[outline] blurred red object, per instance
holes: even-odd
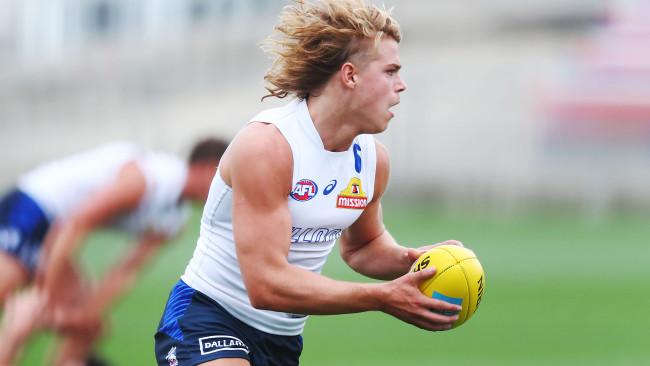
[[[556,80],[548,82],[542,93],[542,114],[547,123],[548,133],[553,137],[571,141],[582,139],[595,140],[603,142],[650,142],[650,1],[615,1],[609,15],[609,21],[591,38],[578,45],[576,55],[566,61]]]

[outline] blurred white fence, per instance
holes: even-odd
[[[557,1],[458,0],[454,1],[398,0],[385,2],[394,6],[405,35],[401,48],[404,76],[409,86],[388,131],[379,137],[391,150],[393,176],[389,194],[395,197],[432,197],[488,203],[501,210],[536,200],[572,201],[594,211],[602,211],[619,201],[650,204],[649,180],[650,145],[571,144],[559,147],[549,142],[549,115],[542,113],[544,86],[564,71],[582,44],[606,25],[613,9],[607,0]],[[89,36],[82,32],[83,20],[48,41],[37,31],[31,44],[23,44],[14,17],[0,16],[0,49],[6,57],[0,57],[0,144],[5,152],[0,187],[8,187],[19,174],[41,161],[112,139],[131,139],[152,147],[183,153],[193,140],[205,134],[231,137],[255,112],[283,101],[259,101],[264,92],[262,77],[270,62],[257,45],[270,31],[283,1],[166,1],[166,12],[154,11],[140,22],[129,17],[142,13],[157,1],[26,1],[0,0],[0,5],[24,13],[26,6],[48,2],[50,7],[95,4],[89,14],[95,23]],[[192,5],[184,10],[184,21],[170,21],[183,3]]]

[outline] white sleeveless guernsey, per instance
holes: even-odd
[[[113,222],[107,224],[114,228],[138,235],[151,232],[170,237],[175,236],[182,228],[189,218],[190,209],[188,204],[179,200],[187,177],[187,165],[180,159],[174,156],[162,153],[146,152],[131,143],[120,142],[105,145],[67,157],[43,164],[19,179],[18,188],[33,199],[52,221],[65,219],[83,200],[115,179],[121,168],[128,162],[135,161],[145,177],[147,186],[144,196],[136,210],[120,217]]]
[[[343,152],[326,151],[311,118],[305,101],[294,101],[284,107],[271,109],[259,114],[250,121],[272,123],[277,127],[291,147],[293,158],[292,192],[287,199],[292,221],[291,241],[288,256],[289,263],[309,271],[320,273],[335,242],[344,230],[356,220],[373,197],[376,165],[375,141],[371,135],[358,135],[348,150]],[[212,184],[201,222],[200,236],[193,256],[182,278],[188,285],[212,298],[238,319],[259,330],[276,335],[297,335],[302,333],[307,317],[302,315],[255,309],[251,306],[237,260],[232,228],[232,188],[226,185],[218,171]],[[265,243],[258,242],[259,250],[264,250]],[[255,226],[241,230],[256,230]],[[264,189],[264,182],[260,182],[260,189]]]

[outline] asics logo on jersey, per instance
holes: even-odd
[[[318,191],[318,187],[314,181],[307,179],[303,179],[298,181],[292,191],[290,195],[294,200],[303,202],[311,199],[316,196]]]
[[[323,195],[329,195],[337,185],[337,180],[332,180],[325,188],[323,191]]]
[[[200,349],[201,355],[203,355],[229,350],[236,350],[243,351],[247,353],[250,353],[248,346],[239,339],[235,337],[223,335],[218,335],[216,336],[211,336],[199,338]]]

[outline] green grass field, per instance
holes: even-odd
[[[381,366],[424,365],[640,365],[650,363],[650,351],[647,346],[650,338],[650,254],[648,217],[639,214],[610,217],[597,224],[589,223],[570,212],[530,214],[507,218],[479,214],[469,210],[448,215],[435,210],[389,205],[384,210],[387,227],[399,241],[412,247],[453,238],[461,240],[478,254],[486,271],[486,290],[480,309],[468,323],[450,332],[429,333],[410,326],[382,313],[311,317],[304,335],[305,343],[301,364],[308,366],[365,365]],[[193,251],[197,229],[194,225],[186,231],[185,235],[165,250],[139,281],[137,287],[118,306],[112,314],[110,332],[100,347],[100,353],[117,365],[153,365],[153,335],[169,290],[177,280]],[[93,272],[100,271],[115,259],[116,252],[125,248],[123,237],[106,233],[95,236],[83,256]],[[40,365],[54,345],[51,336],[43,335],[34,340],[26,352],[22,366]],[[344,265],[337,254],[333,253],[325,270],[326,274],[338,279],[363,280]]]

